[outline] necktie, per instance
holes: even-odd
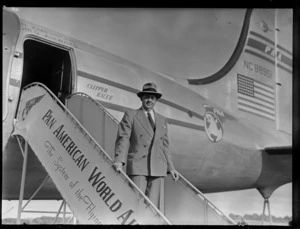
[[[154,131],[155,129],[155,125],[151,115],[149,111],[147,114],[148,115],[148,119],[153,129]]]

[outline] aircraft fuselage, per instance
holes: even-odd
[[[32,82],[40,82],[44,84],[63,101],[68,94],[79,92],[84,92],[105,106],[113,116],[120,120],[127,109],[138,109],[142,104],[136,94],[145,82],[155,82],[163,96],[156,104],[155,111],[165,116],[169,124],[169,132],[170,148],[176,169],[192,183],[204,193],[254,188],[277,187],[291,181],[291,171],[286,168],[291,162],[291,158],[285,155],[271,156],[262,149],[271,146],[283,146],[291,144],[291,135],[278,131],[273,127],[267,130],[260,126],[259,122],[255,123],[239,117],[236,110],[228,109],[217,104],[215,98],[206,98],[185,85],[180,84],[173,79],[155,72],[76,39],[24,20],[20,20],[20,33],[11,62],[10,78],[8,82],[8,90],[10,101],[8,105],[8,116],[3,125],[4,129],[4,135],[9,137],[18,103],[18,98],[23,87]],[[16,163],[21,157],[21,153],[17,151],[16,140],[10,139],[4,151],[4,176],[9,174],[8,171],[14,170],[15,177],[20,177],[22,170],[21,163]],[[33,176],[42,178],[45,174],[37,172],[40,167],[37,161],[29,170],[28,177]],[[8,177],[4,183],[4,193],[13,198],[9,193],[14,183],[8,184]],[[268,74],[268,70],[262,70],[262,74]],[[220,91],[225,90],[220,85]],[[234,73],[230,72],[229,76]]]

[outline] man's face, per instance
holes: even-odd
[[[148,111],[152,110],[157,100],[156,96],[153,94],[146,94],[142,96],[141,99],[143,108],[147,111]]]

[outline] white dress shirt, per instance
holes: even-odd
[[[146,111],[143,107],[143,111],[145,112],[146,117],[148,117],[148,113],[150,113],[151,116],[154,123],[155,125],[155,118],[153,109],[150,111]]]

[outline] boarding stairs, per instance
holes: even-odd
[[[113,154],[118,122],[100,103],[83,93],[76,93],[66,98],[66,105],[62,104],[56,96],[45,86],[39,83],[32,83],[23,89],[13,135],[23,137],[46,170],[66,203],[76,218],[79,224],[116,224],[131,225],[142,224],[161,225],[165,224],[188,225],[231,225],[236,223],[224,214],[181,174],[176,182],[168,175],[164,181],[161,191],[160,209],[156,208],[151,202],[128,177],[125,171],[117,172],[112,166]],[[27,160],[25,149],[23,161]],[[20,197],[24,191],[21,186]],[[25,173],[26,167],[23,167],[23,173]]]

